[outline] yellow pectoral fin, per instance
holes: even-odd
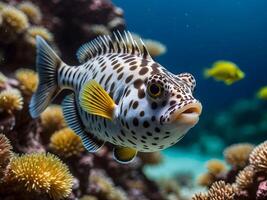
[[[85,84],[80,94],[80,104],[83,109],[87,112],[91,114],[101,116],[105,118],[107,118],[111,120],[113,119],[113,115],[116,105],[112,99],[107,92],[103,89],[101,85],[96,82],[95,80],[91,80]]]
[[[113,150],[113,155],[114,159],[121,163],[125,164],[131,162],[135,157],[137,153],[137,150],[129,147],[115,147]]]

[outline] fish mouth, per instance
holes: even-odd
[[[194,126],[198,121],[202,111],[202,107],[201,103],[197,102],[193,103],[188,104],[182,108],[178,110],[174,113],[172,117],[172,121],[177,122],[178,125],[182,124],[185,125]]]

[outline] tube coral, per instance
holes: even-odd
[[[249,160],[250,164],[258,171],[266,171],[267,169],[267,141],[265,141],[254,149],[250,155]]]
[[[30,2],[23,2],[18,5],[18,9],[22,11],[23,13],[27,15],[28,19],[33,23],[39,23],[41,21],[42,17],[41,11],[40,11],[39,7],[38,7],[32,3]]]
[[[235,190],[235,188],[229,184],[227,184],[223,181],[219,181],[212,184],[212,185],[208,192],[208,197],[209,195],[210,200],[234,200]]]
[[[37,73],[34,71],[30,69],[18,69],[17,71],[16,69],[15,76],[18,81],[19,81],[21,90],[22,90],[25,94],[30,95],[37,89],[38,79]]]
[[[66,158],[71,156],[80,154],[84,149],[82,142],[80,137],[73,132],[70,128],[64,128],[54,133],[50,139],[50,147],[54,153],[61,156]]]
[[[11,147],[9,140],[4,136],[6,135],[0,134],[0,178],[2,178],[7,166],[10,161],[12,153],[11,151],[12,149],[12,145]]]
[[[50,105],[41,115],[41,123],[43,127],[45,132],[53,133],[54,132],[66,126],[66,124],[64,120],[62,109],[60,106],[56,105]]]
[[[238,167],[238,168],[242,168],[247,165],[249,157],[249,155],[253,149],[255,147],[251,144],[247,143],[241,143],[239,144],[235,144],[228,147],[224,150],[224,155],[225,159],[230,165]]]
[[[57,157],[51,154],[37,153],[32,154],[28,154],[18,157],[13,158],[10,163],[9,170],[9,174],[10,180],[25,188],[29,192],[43,192],[47,193],[52,198],[56,200],[66,198],[71,193],[72,183],[72,176],[69,171],[66,165],[61,162]]]
[[[23,106],[23,100],[19,90],[13,89],[7,89],[0,92],[0,111],[5,111],[9,113],[13,113],[12,112],[17,110],[21,110]]]

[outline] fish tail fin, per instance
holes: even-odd
[[[57,78],[58,74],[58,70],[63,62],[53,50],[45,41],[42,37],[38,36],[36,38],[37,53],[36,62],[36,67],[38,74],[39,78],[39,82],[38,87],[36,91],[33,95],[31,99],[29,107],[31,116],[34,118],[38,117],[46,108],[52,100],[53,97],[59,92],[60,88],[59,89]]]
[[[205,78],[209,78],[210,76],[210,70],[207,68],[205,68],[203,72],[203,74]]]

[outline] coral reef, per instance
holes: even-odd
[[[197,194],[191,199],[196,200],[206,199],[211,200],[215,199],[244,200],[262,200],[266,199],[267,195],[267,140],[259,145],[252,149],[253,146],[249,144],[238,144],[228,147],[225,151],[224,155],[226,155],[225,159],[231,166],[229,170],[223,171],[217,174],[211,174],[210,171],[201,176],[199,183],[210,188],[206,194]],[[235,156],[231,156],[230,163],[229,160],[229,152],[233,154],[233,150]],[[241,157],[237,157],[238,153]],[[211,168],[214,168],[214,164],[212,166]],[[220,166],[219,169],[223,169]]]
[[[117,200],[124,199],[135,200],[139,199],[146,200],[163,200],[166,193],[162,192],[157,184],[146,177],[143,172],[143,167],[148,164],[153,165],[160,163],[162,159],[161,155],[157,153],[145,156],[139,155],[135,161],[128,165],[118,164],[112,157],[112,148],[108,144],[95,154],[84,151],[80,138],[67,127],[63,117],[61,107],[57,105],[52,105],[46,109],[44,113],[37,119],[31,119],[28,112],[28,108],[31,92],[25,92],[27,87],[33,89],[34,81],[24,77],[34,77],[35,73],[31,70],[19,69],[15,74],[14,79],[8,78],[2,74],[2,82],[0,85],[0,94],[10,89],[16,95],[20,94],[19,102],[21,102],[19,109],[12,108],[10,113],[3,109],[0,110],[0,125],[1,131],[10,142],[13,147],[14,156],[8,164],[9,156],[5,165],[7,170],[2,172],[3,177],[0,182],[0,198],[6,200],[15,199],[16,196],[20,196],[22,200],[29,200],[40,199],[44,200],[53,199],[62,199],[67,196],[69,200],[80,199],[90,199]],[[12,155],[4,152],[10,152],[11,146],[9,146],[5,139],[0,139],[0,158],[2,162],[2,155]],[[6,107],[7,103],[3,103],[2,106]],[[57,157],[51,154],[57,154]]]
[[[9,142],[9,140],[4,136],[6,135],[0,134],[0,179],[3,178],[4,174],[6,173],[6,169],[11,159],[12,153],[12,147]]]

